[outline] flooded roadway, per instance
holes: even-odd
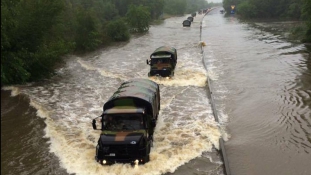
[[[222,136],[227,140],[226,145],[231,172],[238,175],[249,174],[306,174],[311,171],[307,163],[311,161],[310,150],[310,124],[311,92],[310,57],[305,51],[304,45],[288,43],[280,36],[258,30],[240,22],[234,17],[225,18],[216,10],[203,18],[202,40],[208,45],[204,49],[204,62],[198,43],[200,39],[199,27],[202,16],[197,16],[190,28],[183,28],[181,23],[187,16],[167,19],[163,24],[151,27],[148,34],[132,38],[130,42],[103,49],[85,56],[69,56],[64,66],[57,71],[57,75],[49,80],[24,86],[4,87],[1,98],[1,174],[137,174],[223,174],[222,163],[214,147],[218,148],[218,139]],[[102,113],[102,106],[122,81],[132,78],[146,78],[149,68],[146,64],[146,60],[154,49],[164,44],[177,48],[178,60],[175,75],[172,80],[151,78],[160,84],[161,98],[161,110],[154,137],[155,141],[151,153],[151,161],[143,166],[134,167],[118,164],[108,167],[99,166],[94,160],[95,148],[99,132],[92,129],[91,120]],[[212,88],[220,121],[220,125],[215,121],[207,94],[207,75],[212,79]],[[15,97],[9,97],[11,93]]]
[[[216,122],[215,122],[206,92],[207,73],[202,62],[202,55],[199,45],[199,28],[203,15],[198,15],[191,28],[182,28],[182,22],[186,16],[167,19],[163,24],[151,27],[149,33],[145,35],[133,37],[130,42],[117,45],[81,57],[69,56],[64,66],[57,71],[57,75],[49,80],[24,86],[5,87],[6,90],[12,90],[13,95],[19,94],[23,95],[10,98],[9,100],[20,101],[24,96],[30,99],[28,103],[35,109],[28,108],[24,98],[23,110],[17,110],[21,107],[9,103],[7,94],[3,102],[7,104],[3,106],[2,125],[5,130],[1,133],[6,140],[2,142],[3,146],[2,156],[3,174],[126,174],[164,174],[168,173],[179,174],[207,173],[218,174],[222,172],[221,162],[214,148],[218,146],[218,140],[221,135]],[[149,163],[134,168],[127,164],[120,164],[104,167],[95,162],[94,157],[99,132],[92,129],[91,120],[101,114],[103,105],[122,82],[132,78],[148,78],[147,74],[150,68],[146,64],[146,60],[154,50],[163,45],[167,45],[177,48],[178,62],[174,78],[170,80],[164,79],[150,78],[160,84],[161,98],[161,109],[154,137],[154,146],[151,151]],[[13,120],[19,124],[20,118],[26,121],[21,126],[31,126],[26,128],[17,126],[13,124],[3,125]],[[188,171],[180,171],[183,164]],[[13,135],[16,130],[22,131]],[[207,162],[210,166],[206,167]]]
[[[311,129],[311,63],[310,44],[308,50],[307,45],[286,41],[284,34],[279,32],[271,33],[267,32],[261,28],[255,28],[251,25],[243,23],[232,16],[220,19],[219,14],[211,14],[204,19],[205,25],[202,36],[207,45],[204,49],[205,59],[212,82],[213,93],[218,111],[228,116],[228,120],[221,122],[226,126],[229,139],[225,144],[231,172],[236,175],[292,175],[297,174],[306,175],[311,173]],[[275,26],[270,23],[257,23],[256,26]]]

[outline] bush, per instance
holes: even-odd
[[[132,31],[137,32],[145,32],[149,30],[149,24],[151,20],[150,13],[150,12],[147,7],[141,5],[139,6],[135,6],[131,5],[126,15],[127,21],[130,26]]]
[[[257,12],[256,7],[247,1],[245,1],[241,3],[237,6],[237,10],[239,14],[242,18],[253,18],[257,16]]]
[[[78,14],[77,19],[78,23],[76,35],[75,40],[76,46],[76,50],[83,51],[88,51],[96,49],[102,42],[101,39],[100,24],[98,20],[94,14],[90,11],[83,11],[81,10]]]
[[[130,36],[128,29],[128,28],[125,23],[124,20],[120,19],[116,19],[118,20],[111,21],[106,27],[106,32],[108,36],[109,37],[114,41],[125,41],[129,40]]]

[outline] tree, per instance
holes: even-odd
[[[83,51],[93,50],[104,44],[109,44],[110,41],[125,41],[129,39],[128,24],[133,31],[142,32],[148,31],[151,18],[156,19],[163,13],[164,0],[52,0],[1,0],[1,84],[6,84],[23,83],[29,81],[34,81],[52,75],[55,64],[61,60],[61,56],[74,50]],[[118,20],[123,17],[128,16],[127,20]]]
[[[119,19],[112,21],[108,23],[107,28],[106,26],[107,36],[108,36],[114,41],[125,41],[129,40],[130,36],[128,29],[124,21],[125,20]]]
[[[127,21],[132,31],[137,32],[145,32],[149,30],[149,24],[151,20],[150,13],[149,9],[147,7],[143,6],[142,5],[138,6],[131,5],[126,15]]]
[[[148,0],[146,6],[148,6],[149,7],[152,20],[153,19],[158,19],[163,13],[164,4],[165,4],[164,0]]]
[[[88,50],[93,50],[99,46],[97,45],[100,45],[102,41],[101,40],[100,25],[98,20],[92,10],[91,9],[89,10],[82,10],[78,12],[77,20],[78,22],[77,31],[75,40],[76,42],[76,50],[80,50],[84,51],[85,50],[90,51]]]
[[[242,18],[253,18],[257,16],[258,12],[256,6],[252,4],[248,1],[243,1],[245,2],[240,3],[236,8],[239,14]]]
[[[305,35],[305,39],[302,41],[307,42],[311,42],[311,19],[310,21],[311,17],[311,1],[309,0],[304,0],[303,3],[303,9],[302,11],[303,17],[306,21],[307,19],[307,30]]]
[[[187,4],[186,0],[167,0],[165,1],[164,12],[165,12],[172,15],[182,15],[186,12]]]
[[[201,9],[205,9],[208,8],[209,5],[207,1],[203,0],[187,0],[187,4],[186,13],[192,13],[197,11]]]
[[[59,54],[67,48],[58,47],[54,47],[61,50],[56,51],[49,47],[50,46],[55,43],[48,39],[51,38],[47,33],[54,34],[51,27],[58,23],[57,19],[66,5],[60,0],[53,1],[45,0],[35,1],[37,0],[21,1],[14,1],[6,0],[1,3],[1,35],[5,41],[1,41],[1,84],[16,83],[22,83],[34,79],[40,78],[45,75],[49,74],[56,60],[59,56]]]

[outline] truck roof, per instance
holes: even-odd
[[[108,110],[104,111],[104,114],[112,114],[119,113],[117,114],[124,113],[129,113],[127,114],[133,113],[137,113],[135,114],[139,113],[142,114],[144,113],[144,109],[142,108],[120,108],[119,107],[115,108],[107,109]]]
[[[150,58],[154,57],[152,56],[161,55],[166,55],[168,54],[173,55],[171,57],[176,60],[177,60],[177,52],[175,48],[174,47],[166,46],[162,46],[158,48],[150,55]]]
[[[171,58],[171,54],[167,55],[152,55],[151,57],[152,59],[161,58],[169,58],[167,59]]]
[[[121,84],[119,88],[116,91],[104,105],[103,108],[104,111],[116,107],[126,106],[137,107],[142,107],[146,109],[146,113],[148,113],[154,116],[158,114],[159,104],[160,98],[159,85],[156,83],[148,79],[144,79],[138,78],[137,79],[133,79],[125,82]]]

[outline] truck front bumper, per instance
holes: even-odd
[[[102,159],[98,159],[96,155],[95,158],[95,160],[99,163],[103,165],[111,165],[117,163],[130,163],[132,165],[144,164],[148,161],[150,160],[146,160],[146,157],[142,157],[142,156],[127,158],[115,157],[114,158],[110,157],[105,157]]]

